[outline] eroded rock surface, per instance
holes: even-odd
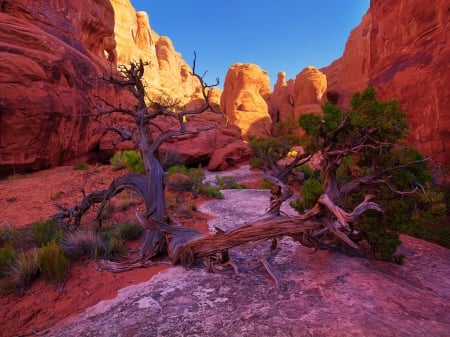
[[[275,271],[282,279],[282,289],[278,290],[264,269],[242,272],[238,275],[208,274],[203,269],[195,268],[185,270],[178,266],[162,272],[148,282],[122,289],[114,300],[101,302],[84,313],[65,322],[54,328],[47,336],[265,336],[390,336],[446,336],[450,330],[450,250],[410,237],[402,236],[402,251],[407,258],[402,266],[322,251],[314,253],[289,239],[282,239],[279,245],[280,250],[272,261]],[[235,206],[227,207],[226,223],[220,224],[220,217],[216,219],[216,226],[228,228],[241,224],[243,219],[262,214],[264,205],[268,203],[268,191],[229,190],[225,194],[225,201]],[[267,248],[262,244],[244,249],[234,249],[231,253],[232,259],[239,264],[251,263],[256,256],[265,254]],[[250,210],[243,201],[249,201],[248,192],[255,198]],[[218,216],[224,215],[219,208],[214,208]]]
[[[236,63],[230,67],[227,73],[224,84],[224,89],[221,98],[220,109],[229,117],[229,123],[237,126],[242,130],[242,135],[246,138],[250,136],[266,137],[270,135],[272,123],[269,111],[269,107],[268,103],[271,91],[270,89],[268,73],[255,64],[248,64]]]
[[[371,2],[370,8],[360,25],[351,34],[342,57],[327,68],[323,69],[329,80],[329,90],[339,94],[342,103],[346,103],[354,92],[363,90],[367,86],[375,87],[381,99],[397,99],[407,115],[411,128],[410,141],[416,144],[424,153],[445,164],[450,161],[449,139],[450,116],[448,109],[450,98],[448,91],[450,80],[449,62],[450,56],[450,41],[449,36],[450,28],[448,0],[431,0],[425,7],[413,0],[394,1],[375,0]]]

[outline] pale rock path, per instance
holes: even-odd
[[[402,236],[405,264],[401,266],[321,251],[311,254],[310,250],[288,239],[280,240],[281,250],[273,260],[274,268],[283,281],[283,288],[279,291],[263,268],[238,275],[208,274],[201,268],[184,269],[180,267],[174,267],[162,272],[146,282],[119,290],[117,298],[107,301],[102,301],[82,314],[60,324],[50,331],[45,332],[45,336],[96,336],[144,336],[148,337],[197,336],[231,337],[236,336],[364,336],[369,337],[418,336],[449,337],[450,326],[450,250],[410,237]],[[217,216],[215,226],[226,229],[238,225],[249,216],[259,216],[268,202],[268,191],[256,191],[236,190],[225,192],[225,199],[220,202],[211,202],[201,208],[212,210]],[[242,200],[232,202],[230,209],[221,206],[229,200]],[[219,222],[219,218],[226,218],[224,222]]]

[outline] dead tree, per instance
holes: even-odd
[[[135,110],[114,107],[103,101],[108,108],[100,110],[99,114],[110,114],[116,111],[129,116],[135,121],[137,140],[136,144],[143,157],[145,174],[129,173],[113,181],[108,189],[86,196],[81,203],[66,213],[74,218],[77,224],[85,211],[95,203],[101,203],[100,211],[107,201],[125,188],[136,190],[143,198],[146,206],[145,214],[136,213],[137,219],[147,232],[138,257],[121,263],[106,261],[102,262],[103,267],[117,272],[150,265],[156,256],[166,254],[174,265],[178,263],[188,266],[201,260],[210,272],[229,265],[240,271],[229,258],[229,249],[253,241],[272,241],[269,255],[276,246],[276,238],[288,236],[310,247],[327,247],[331,236],[356,250],[360,246],[350,238],[354,230],[352,223],[368,210],[382,211],[381,207],[371,200],[375,197],[370,194],[363,196],[358,204],[349,210],[344,208],[343,201],[346,195],[356,191],[362,186],[386,186],[397,193],[413,193],[415,188],[408,192],[400,192],[392,182],[392,171],[399,169],[405,170],[425,160],[391,163],[381,159],[396,150],[396,143],[404,134],[407,129],[404,114],[394,105],[378,105],[373,102],[375,96],[370,92],[364,93],[350,114],[329,106],[324,111],[324,116],[306,115],[301,125],[305,130],[305,154],[296,156],[290,164],[282,168],[273,163],[266,177],[275,184],[267,216],[234,230],[205,235],[193,229],[173,225],[165,212],[163,170],[156,152],[163,142],[170,138],[201,132],[197,129],[189,129],[183,117],[190,114],[198,114],[210,108],[208,91],[211,86],[206,85],[201,77],[195,74],[195,59],[193,73],[200,81],[205,102],[199,109],[174,113],[170,111],[170,106],[159,104],[150,109],[145,100],[145,88],[142,81],[145,65],[142,61],[118,68],[122,76],[107,78],[110,82],[129,89],[138,102]],[[323,176],[322,191],[313,205],[297,216],[291,217],[281,214],[280,206],[291,194],[286,180],[297,166],[307,163],[315,152],[321,153],[322,161],[321,167]],[[338,171],[346,158],[355,158],[363,173],[343,183],[337,177]],[[174,118],[179,128],[163,131],[155,140],[150,132],[153,119],[159,116]],[[280,286],[280,282],[266,258],[259,261]],[[130,138],[130,133],[115,128],[111,129],[125,138]],[[375,122],[371,124],[372,103],[377,114]]]
[[[141,174],[137,173],[129,173],[112,181],[108,189],[95,192],[84,197],[80,204],[68,209],[63,209],[54,217],[59,220],[68,219],[74,222],[75,227],[79,227],[82,216],[95,204],[100,204],[96,219],[101,224],[101,213],[107,202],[113,197],[125,189],[135,190],[143,199],[146,207],[145,217],[156,222],[169,222],[165,209],[164,190],[164,171],[158,155],[158,150],[163,143],[170,139],[176,139],[187,135],[194,136],[200,132],[209,130],[211,128],[190,128],[189,123],[185,122],[186,116],[200,114],[209,109],[214,111],[210,104],[209,93],[211,88],[218,85],[218,81],[213,85],[207,85],[201,76],[195,72],[196,55],[194,59],[192,75],[199,80],[204,101],[203,105],[194,110],[186,110],[178,112],[173,110],[178,102],[169,100],[162,100],[155,102],[147,98],[143,77],[147,63],[141,60],[137,62],[131,62],[129,66],[122,65],[118,66],[118,75],[111,74],[101,79],[106,82],[129,91],[137,102],[134,109],[114,106],[109,102],[100,97],[97,98],[104,104],[96,107],[97,112],[89,117],[95,117],[119,113],[129,117],[135,127],[123,128],[111,126],[106,129],[107,132],[113,132],[118,135],[124,140],[133,140],[142,157],[145,172]],[[167,130],[162,130],[154,121],[159,117],[171,119],[174,126]],[[151,131],[151,127],[157,128],[159,132],[155,137]]]

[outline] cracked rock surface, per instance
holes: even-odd
[[[170,336],[345,336],[450,336],[450,250],[409,236],[402,236],[401,252],[406,256],[404,266],[322,251],[314,252],[287,238],[280,240],[278,253],[272,260],[273,268],[282,281],[282,288],[278,289],[264,268],[232,274],[212,274],[199,267],[186,270],[177,266],[162,272],[146,282],[120,290],[116,298],[108,301],[102,301],[82,314],[60,324],[47,332],[46,336],[145,336],[149,337]],[[258,217],[268,203],[268,191],[248,190],[225,191],[224,201],[213,201],[203,206],[205,211],[214,212],[217,216],[213,225],[226,230],[239,225],[250,216]],[[239,263],[251,262],[257,254],[267,250],[263,243],[243,249],[232,249],[231,258]]]

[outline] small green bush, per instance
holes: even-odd
[[[213,198],[219,199],[223,199],[224,197],[222,193],[219,188],[214,187],[209,184],[204,184],[199,187],[199,193],[208,197]]]
[[[170,189],[177,191],[191,191],[197,193],[199,192],[199,188],[202,184],[205,177],[205,175],[201,168],[202,167],[196,168],[188,168],[183,165],[176,165],[171,167],[167,170],[166,177],[166,181],[168,184]],[[182,174],[190,179],[189,183],[188,185],[187,181],[182,182],[182,186],[178,186],[173,184],[169,184],[170,178],[176,174]]]
[[[33,223],[31,227],[31,231],[33,235],[36,242],[41,245],[45,245],[50,242],[58,242],[61,238],[62,234],[62,230],[59,224],[53,221],[48,220],[46,221],[40,221]]]
[[[317,180],[312,178],[307,180],[302,186],[301,191],[301,198],[296,199],[295,202],[291,202],[291,206],[300,213],[303,213],[307,209],[309,209],[313,207],[322,193],[322,187],[321,183]]]
[[[74,170],[87,170],[89,168],[87,164],[83,162],[79,162],[74,165]]]
[[[271,189],[273,187],[273,183],[265,179],[264,179],[260,181],[258,185],[258,189]]]
[[[141,235],[143,231],[143,229],[139,224],[133,223],[124,223],[117,228],[117,233],[120,238],[125,241],[138,239]]]
[[[12,262],[15,260],[16,256],[16,252],[14,248],[11,243],[7,243],[0,247],[0,277],[1,277],[5,276],[10,268]]]
[[[114,154],[114,156],[109,160],[114,170],[122,169],[127,168],[132,171],[140,173],[144,173],[145,171],[143,162],[142,157],[140,152],[136,150],[131,150],[127,151],[119,151]]]
[[[39,270],[39,266],[37,250],[33,249],[32,251],[26,253],[22,252],[18,255],[11,267],[8,273],[9,275],[9,280],[14,284],[16,288],[20,290],[24,290],[28,288],[31,284],[38,276]]]
[[[66,277],[70,266],[70,262],[60,247],[55,242],[51,242],[44,246],[39,249],[38,254],[39,268],[42,274],[47,280],[62,283]]]
[[[235,177],[231,176],[216,176],[215,180],[215,184],[221,189],[245,189],[246,187],[245,185],[239,184],[236,181]]]

